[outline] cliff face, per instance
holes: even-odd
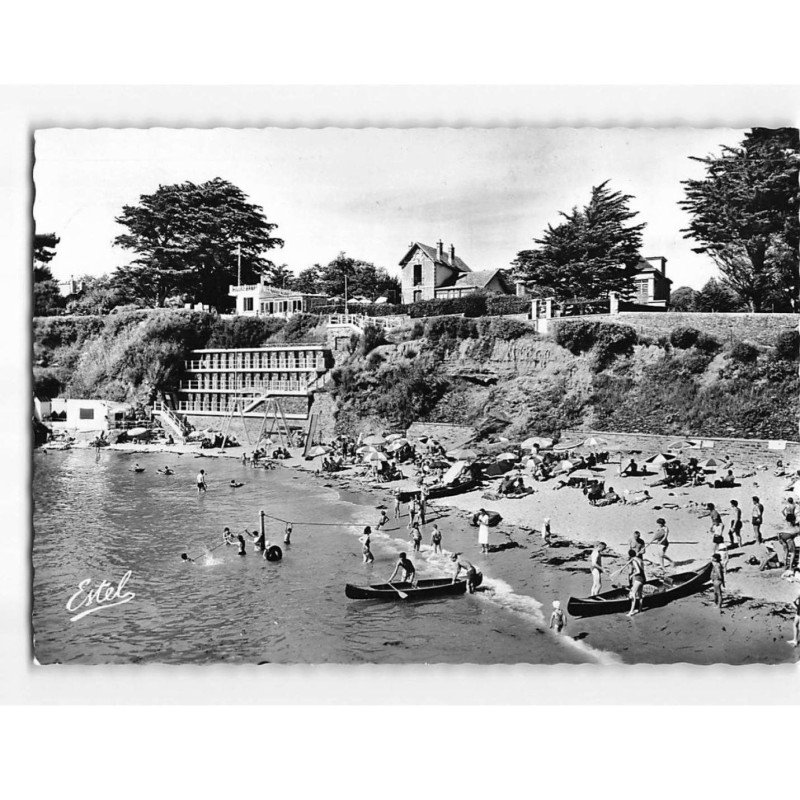
[[[591,428],[645,433],[798,440],[798,362],[779,358],[767,346],[742,353],[735,340],[723,343],[707,338],[697,346],[682,348],[638,338],[630,329],[622,332],[621,343],[601,352],[602,343],[583,343],[576,354],[550,338],[519,329],[492,331],[487,322],[451,321],[445,334],[428,324],[408,334],[406,340],[380,347],[366,356],[355,354],[332,376],[337,404],[337,431],[350,432],[406,428],[413,420],[480,426],[492,418],[502,420],[504,436],[552,435],[568,428]]]

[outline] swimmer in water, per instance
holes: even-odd
[[[236,541],[236,537],[232,533],[229,527],[225,527],[223,530],[223,542],[227,545],[231,545]]]
[[[442,540],[442,534],[438,526],[438,524],[434,523],[433,528],[431,535],[431,543],[433,547],[434,553],[442,553],[442,548],[441,544]]]
[[[284,543],[288,545],[291,543],[291,535],[293,530],[293,526],[291,522],[286,523],[284,539]]]
[[[181,554],[181,559],[182,559],[184,563],[194,562],[194,559],[189,558],[188,554],[184,552],[184,553]]]
[[[197,475],[196,480],[198,495],[202,492],[205,493],[207,490],[205,472],[202,468]]]
[[[231,479],[229,486],[232,488],[239,488],[244,485],[243,483],[239,482],[238,483],[235,479]]]
[[[246,554],[245,541],[243,535],[240,533],[237,537],[239,547],[238,554],[240,556],[245,556]]]

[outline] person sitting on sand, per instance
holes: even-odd
[[[664,562],[667,561],[674,567],[674,561],[665,554],[669,546],[669,530],[663,517],[656,520],[658,527],[650,543],[659,546],[660,566],[664,568]]]
[[[629,462],[624,468],[620,470],[620,476],[625,477],[630,476],[634,476],[638,474],[638,468],[637,464],[633,458],[630,458]]]
[[[236,540],[236,538],[231,532],[229,527],[225,527],[223,530],[223,540],[224,544],[229,545],[233,544]]]
[[[511,492],[513,484],[513,478],[509,475],[504,476],[497,490],[497,494],[501,496],[505,496]]]
[[[371,529],[369,525],[364,528],[362,539],[361,537],[363,561],[365,563],[374,563],[374,557],[371,551]]]
[[[451,554],[451,559],[455,565],[455,572],[452,581],[454,584],[458,578],[461,571],[464,570],[467,584],[467,589],[469,593],[474,593],[477,570],[469,561],[464,558],[460,552]]]
[[[713,488],[719,489],[720,488],[731,488],[735,486],[735,479],[732,470],[728,470],[726,474],[723,478],[715,480],[712,484],[709,480],[708,485]]]
[[[613,488],[614,487],[609,487],[609,490],[605,494],[600,500],[596,501],[595,505],[599,507],[606,506],[619,502],[620,498]]]
[[[721,614],[722,613],[723,595],[723,590],[725,586],[725,572],[719,553],[713,553],[712,558],[711,580],[713,586],[715,603],[718,607]]]
[[[433,548],[434,553],[442,553],[442,534],[438,526],[438,524],[434,523],[432,532],[431,533],[431,544]]]
[[[391,583],[400,571],[402,575],[402,582],[413,583],[415,576],[415,569],[414,565],[407,557],[406,552],[401,552],[398,557],[398,561],[392,574],[386,583]]]
[[[632,616],[642,611],[642,601],[644,585],[646,581],[646,577],[643,558],[632,549],[628,551],[629,562],[628,560],[630,589],[631,607],[628,616]]]
[[[561,609],[561,605],[560,601],[556,600],[552,603],[554,609],[551,615],[549,625],[550,629],[554,629],[559,635],[566,627],[566,622],[567,620],[565,612]]]
[[[769,569],[780,567],[781,563],[778,554],[773,545],[769,542],[764,542],[762,557],[759,563],[759,571],[765,571]]]
[[[601,577],[602,573],[606,571],[602,564],[602,558],[603,554],[606,549],[606,542],[599,542],[593,550],[590,557],[591,571],[593,580],[590,595],[594,596],[600,593],[602,582]]]

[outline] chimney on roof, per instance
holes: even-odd
[[[658,256],[660,257],[647,257],[645,260],[653,266],[661,271],[662,275],[666,276],[666,267],[667,259],[664,257]]]
[[[443,250],[443,243],[441,239],[437,243],[437,261],[444,261]]]
[[[449,262],[451,266],[455,266],[455,249],[453,244],[451,242],[449,253]]]

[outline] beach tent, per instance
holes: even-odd
[[[544,450],[553,447],[553,442],[552,438],[540,437],[533,436],[535,437],[530,437],[521,443],[521,447],[528,449],[532,449],[537,443],[540,449]]]
[[[609,441],[601,437],[590,437],[583,442],[584,446],[589,447],[601,447],[609,445]]]
[[[519,457],[514,453],[509,451],[500,454],[496,456],[496,461],[510,461],[515,462],[519,460]]]
[[[463,460],[459,460],[454,463],[446,473],[442,476],[441,483],[443,485],[448,485],[452,483],[460,476],[464,469],[468,466],[467,461]]]
[[[447,452],[447,457],[455,459],[459,461],[468,461],[476,459],[478,455],[476,451],[466,448],[461,448]]]
[[[369,445],[376,445],[385,443],[385,439],[382,435],[378,434],[371,434],[363,439],[363,443]]]
[[[554,451],[564,451],[576,449],[582,446],[583,442],[571,442],[567,443],[559,443],[558,445],[554,445],[553,448]]]
[[[698,463],[698,466],[704,469],[715,467],[720,465],[719,461],[713,458],[710,458]]]
[[[673,454],[667,453],[659,453],[646,459],[645,463],[656,465],[661,465],[676,458]]]
[[[321,445],[318,445],[311,448],[307,454],[311,457],[317,457],[321,456],[326,455],[330,452],[329,448]]]

